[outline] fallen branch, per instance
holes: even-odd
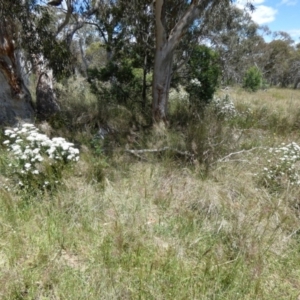
[[[252,148],[248,150],[243,150],[231,153],[224,157],[220,159],[219,158],[217,162],[225,162],[229,160],[229,158],[235,155],[245,153],[251,152],[251,151],[259,149],[267,149],[264,147],[256,147]]]
[[[142,160],[149,161],[144,157],[142,156],[137,153],[132,152],[132,150],[128,150],[130,151],[126,150],[126,152],[128,152],[132,154]]]

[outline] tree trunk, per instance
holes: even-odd
[[[152,104],[153,114],[154,121],[158,122],[160,121],[167,122],[167,116],[168,104],[169,92],[172,75],[173,55],[172,51],[165,50],[165,46],[161,49],[156,49],[155,61],[154,65],[153,88],[152,92],[153,100]]]
[[[166,22],[167,16],[164,0],[156,0],[154,3],[155,25],[156,48],[155,53],[154,71],[153,72],[152,100],[153,118],[155,122],[163,121],[167,122],[167,115],[168,97],[172,75],[173,57],[174,51],[188,26],[200,15],[200,11],[198,7],[200,1],[193,1],[181,18],[168,33]],[[210,2],[210,0],[204,0],[203,7],[207,6]]]
[[[34,116],[34,110],[30,93],[26,86],[22,77],[21,67],[21,61],[18,59],[17,52],[14,45],[12,34],[8,28],[7,20],[3,19],[0,22],[0,125],[15,125],[20,119],[23,120],[32,121]]]
[[[38,82],[36,88],[36,105],[37,115],[40,120],[47,120],[61,110],[57,102],[56,94],[53,89],[53,78],[52,71],[48,69],[43,70],[38,70]]]
[[[146,53],[144,59],[143,74],[143,78],[142,95],[142,109],[145,110],[146,106],[147,99],[146,95],[147,89],[147,55]]]
[[[88,67],[88,65],[85,55],[84,56],[83,43],[81,36],[79,39],[79,44],[81,57],[83,66],[83,71],[85,79],[86,78],[88,77],[87,73]]]
[[[294,81],[294,87],[293,85],[294,89],[299,89],[300,77],[300,75],[297,74]]]

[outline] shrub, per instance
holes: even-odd
[[[262,173],[262,177],[264,185],[273,191],[277,191],[289,185],[300,185],[300,172],[298,164],[297,164],[300,160],[300,147],[297,143],[293,142],[287,145],[283,143],[280,147],[274,148],[270,148],[267,153],[268,157],[268,165],[264,169]]]
[[[222,118],[226,120],[228,120],[236,116],[237,115],[237,111],[233,102],[230,98],[226,93],[225,97],[221,98],[222,97],[214,97],[211,103],[211,106],[215,113],[218,118]]]
[[[98,102],[100,117],[104,123],[106,122],[109,114],[110,113],[108,107],[120,105],[124,106],[132,111],[140,110],[142,105],[141,101],[142,88],[141,81],[137,73],[129,60],[122,60],[119,64],[112,62],[107,63],[106,66],[99,70],[95,68],[93,69],[89,69],[89,81],[91,85],[91,91],[98,98]]]
[[[69,163],[78,161],[79,157],[79,150],[73,147],[75,144],[67,142],[64,138],[58,137],[50,139],[45,135],[38,132],[37,128],[31,124],[23,124],[22,126],[15,128],[5,130],[4,134],[9,138],[3,142],[10,154],[10,159],[7,170],[8,176],[13,182],[17,188],[32,193],[46,189],[50,189],[60,183],[62,178],[62,171]]]
[[[244,78],[243,87],[248,90],[255,92],[256,91],[261,87],[262,81],[262,75],[260,71],[257,67],[250,67],[246,72]]]
[[[186,90],[190,95],[190,102],[197,106],[201,106],[210,102],[211,101],[216,90],[218,85],[218,81],[220,74],[220,70],[218,62],[218,54],[206,46],[202,45],[203,46],[196,46],[194,50],[191,55],[187,65],[188,79],[189,81],[187,85]]]
[[[228,96],[227,94],[224,98],[215,98],[205,109],[203,113],[198,120],[194,119],[189,123],[186,138],[186,144],[189,152],[194,154],[197,159],[204,167],[204,171],[208,172],[212,164],[225,155],[236,150],[238,138],[235,134],[234,130],[230,127],[229,120],[235,116],[236,112],[235,106]]]

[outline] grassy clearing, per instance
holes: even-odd
[[[298,299],[300,290],[299,197],[300,187],[287,184],[274,191],[263,185],[260,174],[268,159],[264,148],[279,145],[283,142],[300,141],[296,126],[300,101],[300,91],[272,89],[268,91],[250,94],[240,90],[229,91],[240,113],[251,111],[252,118],[240,117],[222,124],[238,137],[227,153],[224,147],[213,147],[213,136],[208,133],[196,136],[208,142],[206,150],[210,148],[209,171],[204,176],[202,163],[197,160],[187,162],[169,153],[144,155],[143,160],[117,149],[109,158],[87,145],[74,169],[66,171],[64,182],[55,193],[29,198],[25,201],[19,196],[0,188],[0,299]],[[158,128],[148,135],[144,146],[139,142],[131,146],[161,147],[168,145],[182,149],[188,148],[193,141],[174,131]],[[7,156],[2,150],[0,165],[1,173],[5,168]],[[225,159],[219,159],[233,152],[240,152]],[[88,140],[79,133],[77,139]],[[0,183],[4,183],[6,179],[1,176]],[[213,129],[212,134],[222,134]]]

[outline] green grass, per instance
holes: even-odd
[[[75,169],[67,171],[63,184],[55,193],[29,197],[26,202],[19,196],[0,188],[0,299],[187,299],[298,299],[300,291],[299,187],[285,186],[277,193],[272,192],[260,184],[258,175],[267,159],[264,151],[260,148],[230,156],[228,160],[218,161],[218,147],[214,148],[210,169],[206,176],[202,176],[202,166],[197,162],[186,161],[168,154],[163,155],[151,154],[144,155],[143,160],[122,151],[121,144],[109,158],[87,147]],[[233,133],[242,132],[241,138],[228,153],[221,152],[223,157],[231,152],[278,145],[282,142],[299,141],[299,133],[291,127],[297,118],[297,107],[300,95],[299,91],[277,90],[252,94],[234,90],[231,95],[239,108],[250,108],[257,116],[252,125],[247,128],[240,122],[223,124],[231,127]],[[183,133],[157,127],[146,139],[145,146],[155,148],[168,145],[181,148],[188,146]],[[270,115],[276,107],[279,112],[276,123],[289,127],[274,131]],[[7,158],[6,153],[1,149],[0,170],[4,170]],[[209,136],[209,147],[214,145],[213,136]],[[260,107],[266,107],[264,113],[259,114]],[[3,185],[6,179],[2,176],[0,181]],[[291,92],[293,97],[283,98]]]

